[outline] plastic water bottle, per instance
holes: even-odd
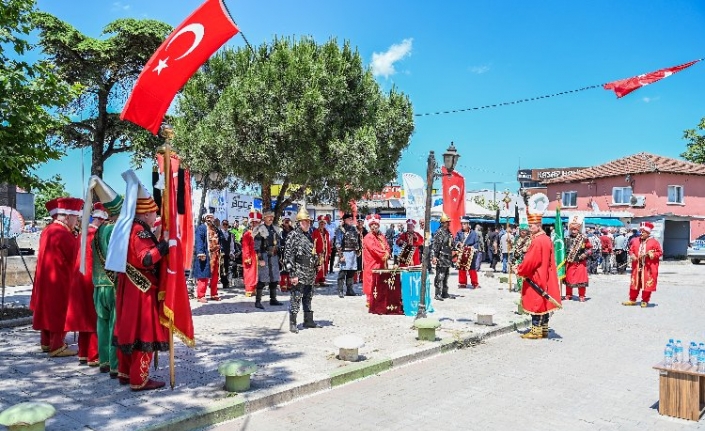
[[[675,346],[673,358],[673,363],[682,363],[683,361],[683,346],[681,340],[677,340]]]
[[[705,349],[700,349],[698,355],[698,369],[697,367],[698,372],[705,372]],[[703,343],[701,343],[700,346],[703,346]]]
[[[696,342],[692,341],[690,344],[688,352],[688,361],[691,366],[697,366],[697,356],[699,352],[698,349]]]
[[[669,368],[673,365],[674,355],[674,351],[672,346],[669,342],[666,346],[665,350],[664,351],[664,363],[665,367],[669,367]]]

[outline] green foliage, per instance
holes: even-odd
[[[684,131],[683,138],[688,141],[686,151],[680,156],[689,161],[696,163],[705,163],[705,134],[699,134],[698,131],[705,131],[705,117],[701,119],[701,120],[696,129],[689,129]]]
[[[61,158],[62,152],[53,147],[46,139],[50,132],[65,123],[69,119],[55,113],[57,108],[66,104],[78,91],[78,87],[61,81],[52,65],[44,61],[31,64],[22,59],[32,48],[26,38],[33,29],[32,14],[35,7],[35,0],[1,0],[0,5],[0,183],[15,184],[27,189],[42,186],[42,181],[32,172],[38,165],[52,159]]]
[[[473,197],[473,201],[480,206],[486,209],[492,210],[495,211],[499,209],[499,205],[498,201],[486,200],[484,196],[478,195]]]
[[[119,112],[126,101],[130,90],[146,63],[172,29],[169,25],[155,20],[118,19],[105,26],[100,39],[87,37],[70,25],[47,13],[35,13],[34,19],[39,29],[40,45],[65,82],[76,82],[82,85],[83,91],[63,108],[62,112],[71,116],[73,121],[56,130],[54,136],[56,144],[62,149],[88,147],[92,149],[91,174],[102,176],[104,161],[116,153],[131,152],[136,165],[153,157],[160,140],[149,132],[133,124],[119,119]]]
[[[277,182],[283,183],[276,205],[287,205],[291,199],[301,199],[307,188],[312,192],[305,197],[310,202],[346,203],[371,191],[378,191],[396,177],[398,161],[414,129],[412,106],[407,96],[393,88],[387,93],[382,92],[370,71],[364,68],[359,53],[346,42],[340,47],[335,39],[320,45],[310,38],[277,38],[270,44],[263,44],[253,52],[247,49],[225,49],[212,58],[186,85],[180,97],[175,124],[177,134],[175,145],[192,169],[203,172],[216,172],[237,178],[241,185],[260,187],[265,208],[270,201],[270,185]]]
[[[47,181],[44,181],[41,189],[35,196],[35,219],[38,220],[49,216],[48,212],[45,207],[45,203],[58,197],[64,197],[69,196],[62,179],[61,175],[55,175]]]

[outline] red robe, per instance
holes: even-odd
[[[33,328],[37,330],[44,330],[64,333],[70,288],[76,258],[78,254],[76,237],[64,223],[55,220],[41,232],[36,270],[30,304],[30,308],[33,312]]]
[[[147,254],[151,255],[153,264],[161,261],[161,256],[151,238],[143,232],[146,228],[135,222],[132,227],[127,254],[127,264],[133,266],[140,275],[119,273],[117,282],[116,305],[116,322],[113,337],[117,339],[117,347],[125,354],[129,354],[134,350],[145,352],[161,351],[168,350],[168,331],[160,324],[159,317],[160,304],[158,297],[158,289],[159,285],[154,265],[146,268],[142,261]]]
[[[93,240],[98,228],[91,224],[88,227],[86,246],[85,266],[86,270],[85,275],[80,272],[80,238],[77,239],[77,256],[74,268],[74,274],[70,289],[68,307],[65,326],[65,331],[88,332],[96,332],[97,320],[93,296],[94,288],[92,277],[93,258],[92,247]]]
[[[517,274],[525,279],[522,286],[522,305],[525,310],[531,314],[535,314],[539,315],[546,314],[557,307],[539,295],[529,284],[526,278],[530,278],[553,298],[560,303],[561,299],[552,240],[542,231],[537,234],[532,236],[532,241],[524,257],[522,262],[517,268]]]
[[[255,292],[258,281],[258,265],[257,254],[255,251],[254,239],[251,230],[246,230],[242,236],[241,240],[242,250],[243,277],[246,293],[250,293]]]
[[[370,231],[363,239],[363,249],[362,253],[363,265],[363,292],[369,297],[371,294],[374,281],[372,271],[376,269],[386,268],[388,258],[390,254],[388,244],[385,237],[378,232],[376,235]]]
[[[578,262],[566,262],[565,266],[566,268],[564,282],[569,287],[587,287],[589,282],[587,267],[587,257],[591,255],[592,251],[592,245],[589,239],[585,237],[583,246],[586,257]],[[570,250],[566,250],[566,254],[570,254]]]
[[[323,264],[319,270],[316,277],[316,282],[325,282],[325,277],[328,273],[329,266],[327,263],[332,251],[332,246],[330,240],[329,232],[325,229],[321,230],[320,228],[313,231],[312,237],[314,241],[316,253],[320,256],[323,255]]]
[[[645,240],[637,239],[631,242],[630,253],[632,257],[632,268],[630,289],[635,290],[643,289],[645,291],[655,291],[657,286],[659,260],[663,253],[659,241],[652,237],[650,237]],[[644,264],[640,266],[638,256],[645,253]],[[652,251],[652,258],[647,254]]]
[[[407,231],[401,234],[400,234],[396,242],[397,246],[401,247],[405,244],[412,244],[415,248],[413,254],[411,265],[414,266],[421,264],[420,251],[419,247],[423,245],[423,237],[417,232],[412,232],[412,236],[413,237],[409,238],[409,232]],[[401,262],[400,260],[399,265],[400,267],[404,267],[409,266],[406,262]]]

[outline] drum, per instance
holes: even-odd
[[[471,268],[475,250],[472,246],[464,246],[460,251],[458,258],[457,265],[459,270],[470,270]]]
[[[421,272],[420,269],[416,271],[403,271],[400,273],[401,279],[401,292],[404,314],[408,316],[416,316],[418,309],[418,305],[420,301]],[[434,291],[431,288],[431,276],[427,275],[426,286],[426,311],[429,313],[434,312],[431,300]]]
[[[399,315],[404,314],[402,303],[401,279],[399,270],[377,270],[373,272],[373,286],[370,305],[369,306],[369,313],[387,315]]]

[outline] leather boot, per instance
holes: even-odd
[[[261,302],[262,297],[263,289],[264,288],[263,283],[258,283],[256,289],[256,295],[255,306],[256,308],[264,310],[264,308]]]
[[[444,285],[442,289],[442,292],[441,297],[445,299],[455,299],[455,297],[448,294],[448,286]]]
[[[338,296],[341,298],[345,297],[344,296],[344,287],[345,279],[339,278],[337,279],[338,291]]]
[[[321,326],[316,323],[313,319],[313,312],[304,312],[304,320],[303,327],[308,328],[321,328]]]
[[[294,333],[298,333],[299,331],[298,329],[296,319],[297,321],[297,314],[293,313],[290,312],[290,332]]]
[[[549,335],[549,328],[548,323],[542,323],[541,328],[542,334],[542,338],[546,338],[546,339],[550,338]]]
[[[277,299],[277,283],[270,283],[269,286],[269,291],[270,299],[269,304],[272,306],[279,306],[284,305],[279,301]]]
[[[536,326],[532,325],[529,331],[521,335],[522,340],[523,339],[541,339],[542,337],[542,331],[540,326]]]
[[[347,280],[346,278],[346,285],[347,287],[345,296],[357,296],[357,294],[354,290],[353,285],[353,280],[348,278]]]

